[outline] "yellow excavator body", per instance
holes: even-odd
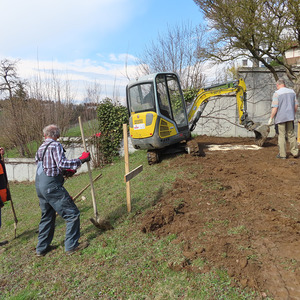
[[[157,131],[156,125],[157,117],[158,119],[157,113],[151,112],[145,112],[141,113],[132,114],[131,120],[132,124],[130,132],[131,139],[142,139],[146,138],[151,137],[157,132],[158,136],[163,139],[165,138],[169,138],[176,135],[177,133],[175,126],[170,122],[162,118],[161,117],[159,121],[158,130]]]

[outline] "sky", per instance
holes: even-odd
[[[157,40],[158,34],[162,35],[167,32],[168,28],[188,22],[197,25],[201,23],[203,19],[198,7],[193,0],[55,0],[0,0],[1,27],[0,32],[0,59],[18,60],[17,70],[20,77],[30,81],[37,77],[46,78],[53,72],[61,80],[67,79],[75,93],[76,102],[82,101],[86,96],[86,87],[96,83],[101,85],[101,98],[112,97],[116,92],[124,102],[127,81],[126,72],[131,79],[135,76],[136,58],[141,56],[146,46]]]

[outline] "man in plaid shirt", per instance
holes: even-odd
[[[79,167],[85,162],[90,160],[90,152],[83,152],[80,158],[68,160],[65,155],[62,145],[57,140],[60,136],[60,130],[55,124],[46,126],[43,131],[45,139],[44,143],[40,146],[35,156],[37,167],[35,184],[42,214],[39,228],[38,243],[36,249],[37,256],[43,256],[51,250],[51,244],[54,234],[55,227],[56,211],[66,222],[66,227],[65,250],[68,255],[87,247],[86,243],[79,244],[80,230],[80,212],[67,191],[63,186],[64,182],[63,174],[66,172],[73,175]]]

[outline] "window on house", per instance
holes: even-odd
[[[248,64],[248,59],[243,59],[242,61],[242,65],[245,66],[249,65]]]

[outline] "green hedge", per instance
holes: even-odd
[[[103,165],[111,162],[113,157],[119,154],[120,143],[123,137],[123,124],[128,124],[128,113],[127,108],[123,106],[118,103],[114,103],[111,99],[107,98],[97,107],[97,114],[99,125],[99,130],[101,133],[100,137],[95,137],[96,144],[98,153],[98,160],[97,165]]]

